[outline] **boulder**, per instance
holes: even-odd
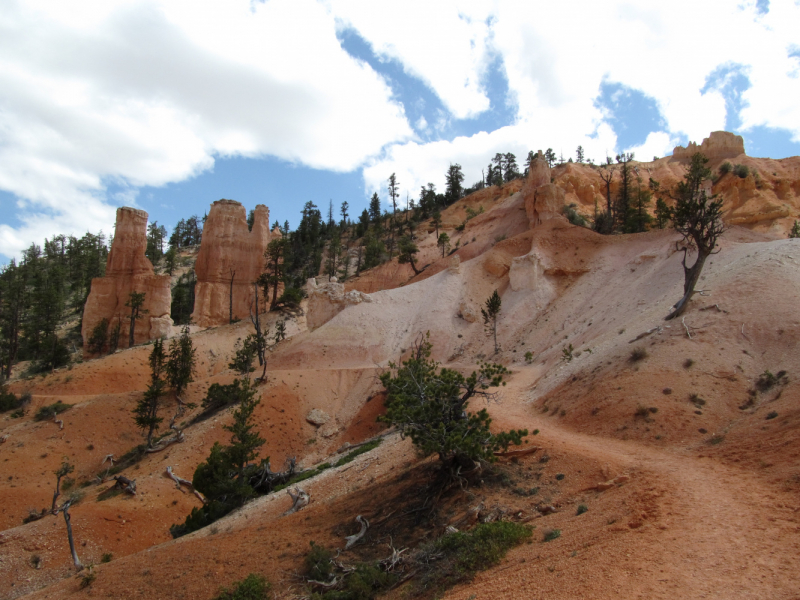
[[[109,322],[109,335],[118,325],[120,330],[118,348],[127,348],[129,340],[130,308],[125,306],[132,292],[145,293],[144,303],[140,312],[142,318],[136,321],[134,332],[134,344],[140,344],[149,340],[166,337],[170,334],[172,325],[170,316],[171,300],[170,277],[166,275],[155,275],[151,262],[145,256],[148,214],[144,211],[128,207],[122,207],[117,210],[115,230],[112,246],[108,256],[105,277],[93,279],[90,293],[84,308],[82,323],[83,349],[85,358],[91,356],[88,343],[94,329],[104,318]]]
[[[476,308],[467,302],[465,300],[460,303],[458,316],[470,323],[474,323],[478,320],[479,312]]]
[[[673,159],[689,160],[695,153],[700,152],[710,159],[727,158],[734,158],[745,154],[745,150],[742,137],[726,131],[717,131],[711,133],[709,137],[704,139],[700,147],[694,142],[690,142],[686,147],[678,146],[673,149]]]
[[[269,227],[269,209],[262,204],[255,207],[255,219],[252,230],[248,230],[246,210],[238,201],[221,199],[213,203],[204,226],[200,248],[195,265],[197,279],[194,310],[192,315],[193,323],[205,327],[227,324],[231,316],[239,320],[248,318],[255,298],[254,282],[264,270],[264,253],[271,238]]]
[[[309,411],[306,417],[306,420],[313,425],[319,427],[326,424],[330,421],[330,415],[321,409],[316,408]]]
[[[314,330],[327,322],[347,307],[364,302],[372,302],[371,296],[356,290],[351,290],[345,293],[345,285],[334,281],[318,286],[315,281],[309,280],[307,285],[308,299],[308,305],[306,315],[306,321],[309,330]]]

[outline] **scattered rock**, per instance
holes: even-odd
[[[328,423],[331,417],[324,411],[316,408],[309,411],[305,419],[310,423],[318,427]]]
[[[465,301],[462,301],[459,306],[459,311],[458,316],[466,321],[470,323],[476,322],[478,318],[478,313],[476,309],[471,305]]]

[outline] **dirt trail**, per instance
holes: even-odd
[[[590,597],[595,598],[800,598],[800,577],[795,570],[800,558],[800,531],[796,496],[767,482],[765,477],[704,456],[694,448],[654,448],[640,443],[587,435],[559,426],[556,420],[536,416],[525,398],[531,377],[520,376],[509,384],[502,403],[491,410],[497,426],[504,428],[526,426],[543,430],[536,440],[550,453],[571,454],[607,464],[611,477],[623,472],[630,474],[630,482],[623,485],[631,494],[621,503],[629,509],[624,517],[615,519],[591,539],[564,543],[567,558],[560,564],[550,564],[540,577],[529,562],[541,560],[542,547],[536,544],[518,549],[501,576],[481,576],[470,586],[454,590],[449,597],[462,598],[491,591],[493,598],[531,597],[564,598]],[[584,532],[565,530],[564,537],[580,538]],[[599,497],[610,492],[591,492]],[[605,478],[599,473],[597,483]]]

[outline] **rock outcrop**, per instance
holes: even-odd
[[[194,323],[202,327],[216,326],[229,323],[231,316],[235,320],[248,318],[255,297],[254,282],[264,270],[264,253],[271,238],[269,226],[269,209],[262,204],[255,207],[255,219],[252,230],[248,229],[245,207],[234,200],[221,199],[213,203],[203,229],[201,245],[195,265],[197,280],[194,310],[192,316]]]
[[[313,278],[307,282],[306,290],[308,295],[308,301],[306,315],[307,326],[310,331],[316,329],[330,320],[347,307],[364,302],[372,302],[370,296],[356,290],[345,291],[344,284],[333,281],[318,286]]]
[[[125,306],[132,292],[145,293],[144,303],[141,309],[142,318],[136,321],[134,333],[134,343],[139,344],[149,340],[168,336],[171,330],[172,322],[170,316],[171,294],[169,275],[155,275],[151,262],[145,256],[148,213],[129,207],[122,207],[117,209],[115,232],[111,249],[108,256],[105,277],[93,279],[90,293],[84,308],[82,327],[84,355],[91,356],[88,343],[94,329],[105,318],[109,323],[109,335],[119,325],[118,348],[127,348],[129,340],[130,308]]]
[[[561,214],[565,203],[565,190],[551,182],[551,170],[541,151],[532,159],[527,179],[522,189],[527,217],[531,228],[535,227],[548,220]]]
[[[690,159],[695,153],[700,152],[710,159],[727,158],[734,158],[739,156],[745,154],[744,144],[742,136],[736,135],[730,132],[724,131],[717,131],[711,133],[709,137],[704,139],[700,147],[694,142],[690,142],[686,148],[679,146],[675,147],[673,151],[673,158],[678,159]]]

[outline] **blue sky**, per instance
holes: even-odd
[[[568,158],[579,144],[596,161],[625,150],[647,160],[723,128],[743,135],[748,155],[778,158],[800,154],[800,40],[791,25],[800,22],[800,6],[794,1],[739,0],[699,4],[685,1],[645,8],[614,0],[604,3],[458,2],[408,3],[350,0],[231,0],[227,1],[87,0],[77,5],[47,0],[9,0],[0,29],[0,261],[56,233],[112,232],[116,206],[135,205],[168,228],[191,214],[202,215],[213,200],[232,197],[251,209],[259,202],[270,206],[271,219],[296,225],[301,206],[310,199],[324,211],[347,200],[352,218],[359,214],[374,191],[386,200],[385,181],[397,172],[403,199],[430,181],[442,189],[448,164],[461,163],[470,185],[496,152],[514,152],[521,161],[529,150],[552,148]]]

